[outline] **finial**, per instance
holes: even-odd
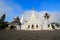
[[[35,10],[33,6],[32,10]]]

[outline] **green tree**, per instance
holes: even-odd
[[[8,26],[8,22],[5,22],[5,13],[1,16],[0,21],[0,29],[3,29]]]
[[[5,20],[5,13],[1,16],[0,21],[0,22],[4,22]]]

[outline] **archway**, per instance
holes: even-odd
[[[34,29],[34,25],[32,23],[32,29]]]
[[[16,26],[11,26],[10,29],[17,29]]]

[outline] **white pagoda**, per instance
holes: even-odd
[[[21,23],[22,23],[21,28],[21,30],[53,30],[50,24],[50,27],[48,27],[48,20],[47,22],[48,18],[47,17],[48,15],[45,16],[44,24],[42,24],[40,20],[42,18],[38,19],[35,13],[35,10],[36,9],[32,8],[32,14],[29,20],[26,21],[28,22],[24,22],[24,16],[22,16]],[[44,18],[44,17],[43,16],[43,18]]]

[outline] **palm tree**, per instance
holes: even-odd
[[[48,20],[50,17],[48,13],[45,13],[44,17],[45,21],[44,24],[45,22],[44,26],[46,27],[47,30],[48,28]]]
[[[44,18],[47,19],[51,18],[49,17],[51,16],[47,13],[46,12]]]
[[[50,18],[50,15],[47,13],[46,12],[44,17],[46,21],[47,20]],[[52,27],[52,29],[56,29],[55,28],[51,23]],[[50,27],[49,24],[48,25],[47,23],[48,27]]]
[[[56,26],[56,27],[60,27],[59,23],[54,22],[52,23],[51,23],[53,28],[55,29],[55,27]],[[55,26],[54,27],[54,23],[55,25]]]

